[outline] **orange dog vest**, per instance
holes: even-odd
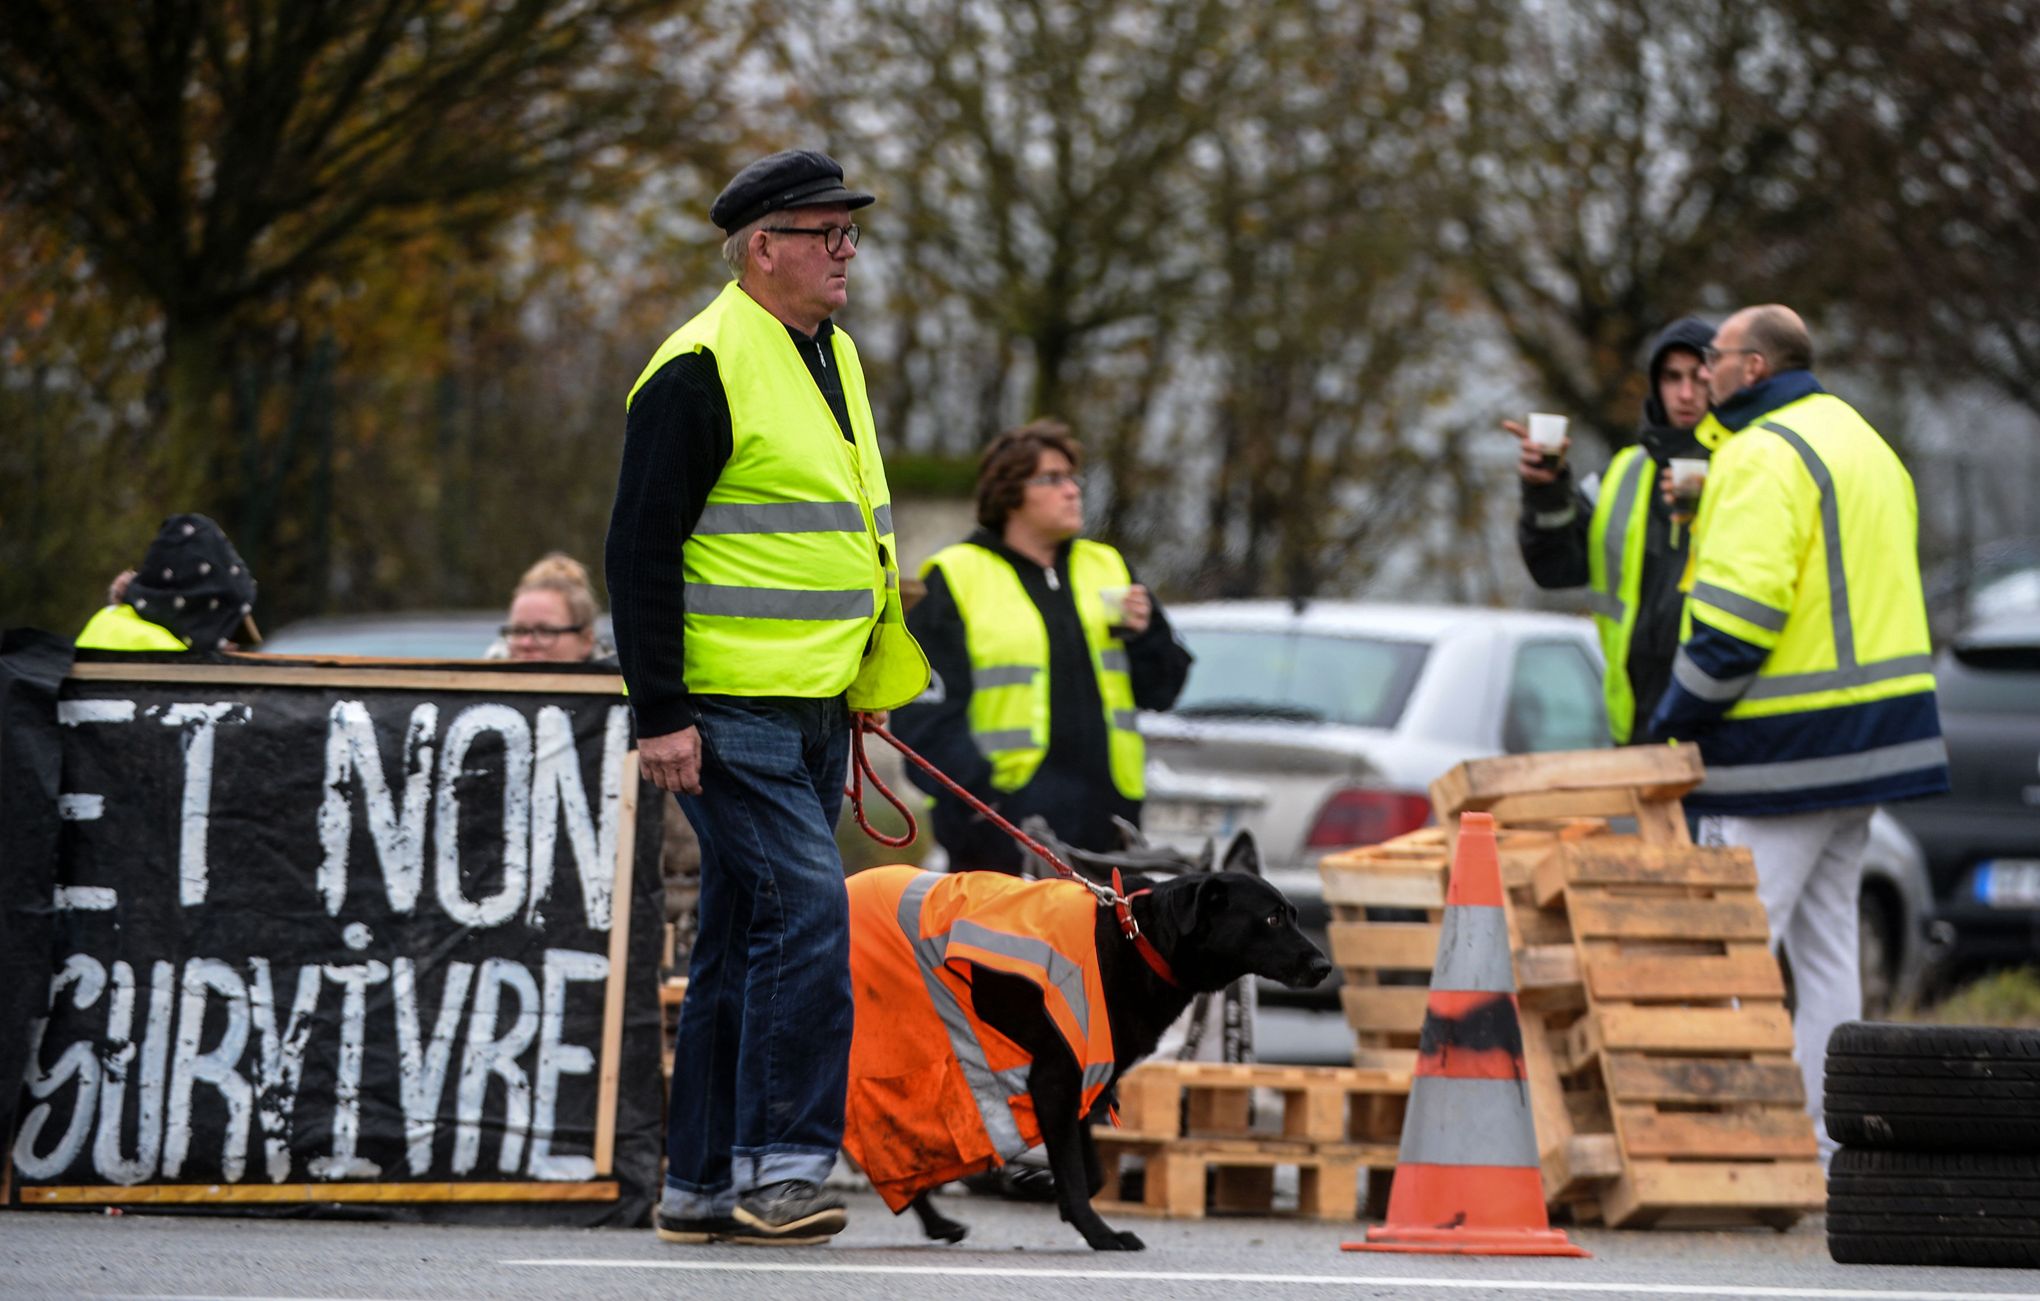
[[[1082,1074],[1082,1112],[1088,1112],[1113,1075],[1111,1031],[1095,946],[1097,902],[1084,886],[1065,880],[1028,881],[986,871],[941,875],[899,865],[868,870],[850,877],[851,967],[855,1007],[844,1146],[895,1213],[921,1191],[1002,1164],[1042,1141],[1026,1079],[1031,1059],[1019,1045],[978,1018],[970,1001],[973,969],[981,967],[1020,976],[1041,989],[1045,1011],[1070,1049]]]

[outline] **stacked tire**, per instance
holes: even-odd
[[[1828,1133],[1841,1146],[1830,1166],[1827,1229],[1831,1257],[1842,1263],[2040,1267],[2040,1031],[1850,1022],[1837,1027],[1828,1042],[1824,1108]]]

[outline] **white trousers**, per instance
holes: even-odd
[[[1704,815],[1699,820],[1699,841],[1706,845],[1743,845],[1751,850],[1758,877],[1758,892],[1767,912],[1772,950],[1782,949],[1791,967],[1795,993],[1794,1030],[1795,1047],[1824,1170],[1837,1146],[1828,1136],[1822,1119],[1826,1043],[1835,1026],[1862,1017],[1858,894],[1873,805],[1778,816]]]

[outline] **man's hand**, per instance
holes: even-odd
[[[866,722],[873,726],[882,727],[886,726],[889,721],[889,711],[881,710],[877,711],[852,711],[853,730],[861,730]]]
[[[1152,622],[1153,604],[1149,591],[1144,585],[1134,584],[1127,589],[1122,608],[1122,623],[1130,634],[1139,635],[1144,633]]]
[[[698,727],[691,726],[676,732],[639,740],[640,771],[660,789],[669,792],[700,795],[701,745]]]
[[[1544,486],[1556,482],[1560,475],[1564,458],[1570,447],[1569,436],[1561,443],[1558,452],[1559,461],[1555,464],[1546,463],[1544,451],[1528,443],[1528,429],[1522,422],[1506,420],[1500,423],[1503,429],[1518,439],[1519,447],[1518,475],[1522,480],[1533,485]]]

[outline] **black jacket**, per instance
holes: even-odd
[[[1619,744],[1638,740],[1668,682],[1678,645],[1683,598],[1678,586],[1686,563],[1691,529],[1682,527],[1673,541],[1670,508],[1656,489],[1660,474],[1672,457],[1705,457],[1708,453],[1689,430],[1670,426],[1656,391],[1657,374],[1667,352],[1677,347],[1696,353],[1712,342],[1713,328],[1699,317],[1685,317],[1671,325],[1654,340],[1647,369],[1650,394],[1637,438],[1653,461],[1645,487],[1648,504],[1638,613],[1625,666],[1636,704],[1631,736],[1614,738]],[[1517,535],[1526,566],[1540,589],[1580,588],[1590,582],[1588,539],[1594,503],[1574,485],[1568,464],[1551,485],[1522,484],[1522,511]]]
[[[924,698],[894,712],[891,729],[907,744],[1017,825],[1030,814],[1043,814],[1059,838],[1077,848],[1108,850],[1120,847],[1111,819],[1116,815],[1138,824],[1141,805],[1120,795],[1112,780],[1102,701],[1068,580],[1069,543],[1058,548],[1053,573],[1005,547],[989,530],[979,529],[966,540],[1010,562],[1046,625],[1049,646],[1050,738],[1044,761],[1028,784],[1013,793],[993,790],[991,765],[971,737],[968,715],[972,679],[965,624],[939,568],[928,571],[926,595],[907,613],[907,624],[928,657],[934,677]],[[933,820],[936,837],[949,853],[952,869],[1018,870],[1022,853],[1010,838],[911,766],[914,781],[937,799]],[[1125,643],[1136,706],[1159,710],[1171,707],[1186,681],[1193,657],[1175,638],[1157,600],[1148,630]]]

